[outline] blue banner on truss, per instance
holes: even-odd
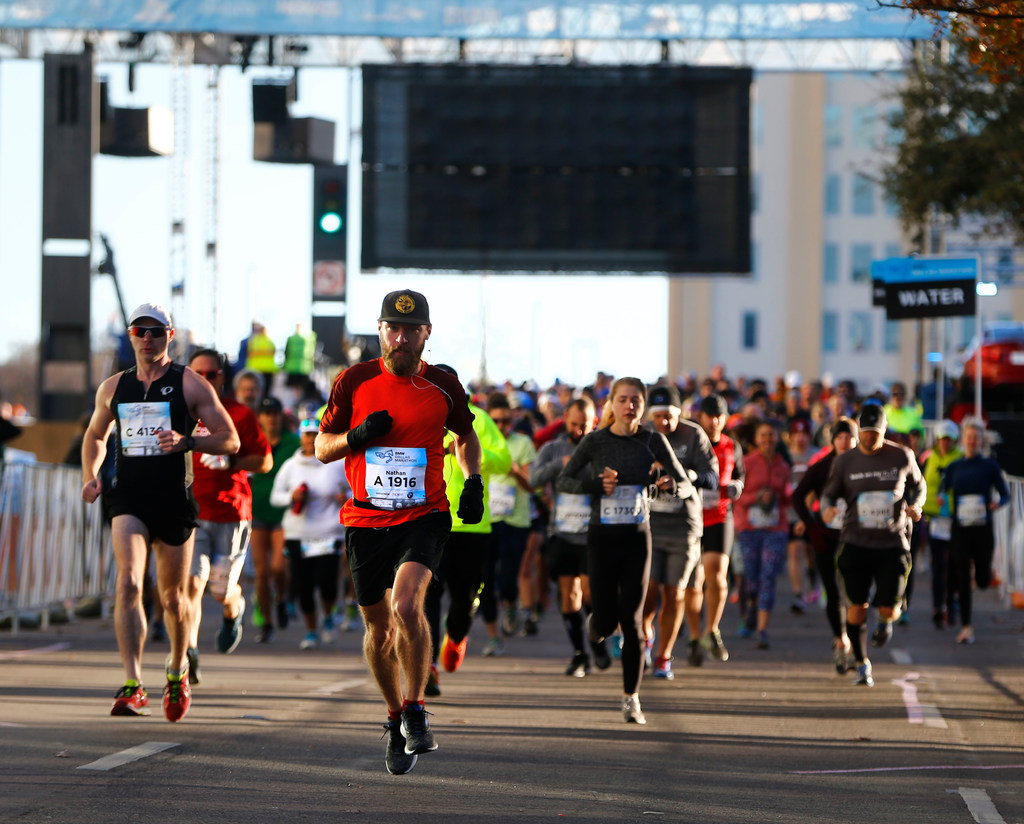
[[[291,35],[559,39],[681,39],[694,40],[889,39],[930,38],[933,26],[903,10],[879,6],[875,0],[852,0],[848,2],[800,2],[796,0],[750,0],[730,3],[705,0],[686,2],[576,2],[565,0],[258,0],[0,0],[0,29],[62,29],[112,31],[216,33],[246,35]]]

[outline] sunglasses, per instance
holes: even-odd
[[[510,416],[492,416],[492,419],[496,424],[511,423],[512,419]]]
[[[148,332],[154,339],[166,337],[168,327],[162,326],[144,326],[134,325],[130,327],[131,335],[138,338],[144,338]]]
[[[214,370],[202,371],[196,370],[198,374],[202,376],[209,381],[214,381],[218,376],[222,374],[222,370]]]

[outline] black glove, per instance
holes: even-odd
[[[357,426],[349,430],[347,437],[347,442],[350,449],[354,451],[362,451],[369,442],[386,434],[391,430],[393,422],[391,417],[386,410],[378,410],[369,415]]]
[[[457,515],[464,524],[478,524],[482,519],[484,512],[484,503],[483,499],[484,487],[482,478],[478,473],[467,477],[460,499]]]

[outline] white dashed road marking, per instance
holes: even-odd
[[[67,642],[62,642],[34,649],[18,650],[0,653],[0,660],[13,660],[38,655],[65,650],[70,648],[71,644]]]
[[[916,682],[920,677],[918,672],[910,672],[902,679],[893,679],[892,683],[902,688],[902,697],[906,707],[909,724],[922,724],[928,727],[946,729],[948,726],[936,705],[919,703]]]
[[[987,793],[981,789],[960,787],[956,791],[963,799],[975,822],[979,824],[1006,824],[1004,819],[999,813]]]
[[[142,744],[107,756],[87,764],[80,766],[76,769],[82,769],[100,771],[107,771],[115,768],[167,750],[179,746],[179,743],[167,742],[147,742]]]
[[[344,681],[338,682],[324,686],[312,691],[312,694],[321,695],[327,695],[362,686],[368,683],[367,679],[352,679]]]

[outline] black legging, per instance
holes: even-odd
[[[446,631],[452,641],[459,644],[468,634],[475,612],[474,605],[484,577],[484,563],[488,553],[490,535],[486,533],[452,532],[446,542],[441,562],[427,590],[425,609],[432,635],[432,660],[436,663],[441,643],[441,608],[444,589],[447,584],[450,600],[446,623]]]
[[[621,627],[623,638],[621,657],[624,693],[628,695],[637,692],[644,670],[642,647],[644,642],[643,609],[650,574],[651,558],[651,537],[649,529],[639,529],[634,526],[603,526],[589,530],[587,553],[592,609],[592,629],[601,636],[610,636],[617,626]]]
[[[286,540],[285,547],[289,560],[294,592],[297,593],[301,610],[304,615],[316,615],[315,591],[319,590],[322,603],[332,605],[336,602],[339,590],[340,548],[341,540],[335,542],[335,552],[328,554],[304,558],[301,552],[301,542],[297,540]]]
[[[964,527],[954,522],[949,543],[951,583],[958,592],[961,622],[964,627],[972,623],[972,601],[971,568],[972,560],[974,565],[974,580],[979,590],[987,589],[991,583],[992,575],[991,567],[994,550],[994,538],[992,525],[990,520],[986,525],[975,527]]]
[[[843,614],[842,596],[839,589],[835,558],[839,544],[840,530],[830,529],[816,522],[810,531],[811,544],[815,552],[815,560],[826,599],[825,612],[834,638],[840,638],[845,630],[845,618]]]

